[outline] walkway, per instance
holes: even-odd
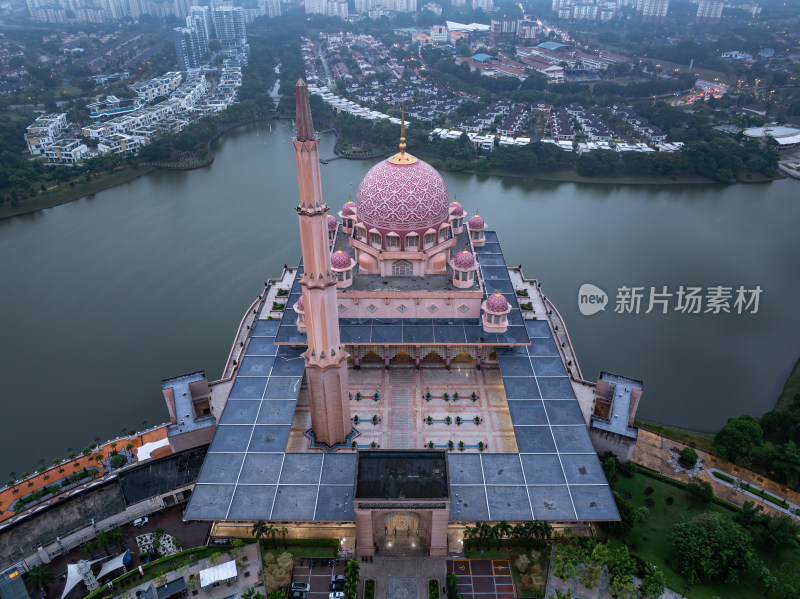
[[[694,479],[703,480],[711,484],[717,497],[740,506],[746,501],[753,501],[762,506],[765,513],[775,514],[788,514],[788,511],[751,493],[740,489],[713,476],[710,472],[717,470],[735,479],[741,480],[774,496],[785,500],[795,507],[800,506],[800,493],[781,485],[745,468],[732,463],[723,461],[705,451],[695,448],[699,458],[698,465],[691,473],[677,464],[677,453],[687,445],[640,428],[637,442],[631,460],[637,464],[674,479],[687,483]]]
[[[510,561],[506,559],[460,559],[448,561],[448,571],[456,575],[459,594],[465,599],[515,599],[514,584]],[[440,596],[444,597],[444,591]]]

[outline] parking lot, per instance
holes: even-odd
[[[329,592],[328,587],[334,575],[344,574],[346,561],[343,559],[339,559],[339,564],[320,566],[310,566],[311,559],[307,558],[295,559],[292,582],[301,582],[310,584],[310,591],[307,596],[307,599],[328,599]],[[327,561],[318,559],[315,561]]]

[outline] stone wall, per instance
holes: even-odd
[[[610,451],[617,457],[620,462],[627,462],[631,457],[636,443],[636,439],[632,439],[618,434],[590,427],[590,436],[597,453],[601,456],[605,453]]]

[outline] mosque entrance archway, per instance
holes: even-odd
[[[383,518],[384,526],[384,532],[383,545],[380,549],[379,554],[394,556],[404,556],[427,555],[427,551],[420,536],[420,520],[418,514],[411,512],[387,512]]]
[[[413,266],[410,261],[404,260],[396,260],[392,265],[392,276],[413,276]]]

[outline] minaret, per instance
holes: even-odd
[[[307,86],[301,78],[296,85],[296,139],[292,142],[295,150],[298,176],[300,201],[297,207],[304,271],[300,283],[302,287],[308,347],[304,355],[306,377],[309,391],[312,428],[316,441],[331,446],[344,443],[351,430],[347,365],[347,355],[340,345],[335,278],[332,273],[328,240],[328,208],[322,199],[318,150],[319,141],[314,133]]]

